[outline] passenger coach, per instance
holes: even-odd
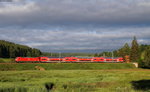
[[[24,62],[25,64],[25,62],[34,63],[38,62],[42,63],[55,62],[124,62],[124,59],[121,57],[114,57],[116,58],[108,57],[16,57],[15,61],[18,63],[20,62]]]

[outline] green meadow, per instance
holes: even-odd
[[[0,92],[150,92],[150,70],[146,69],[143,69],[135,68],[133,64],[129,63],[1,63],[0,66]],[[39,66],[45,69],[45,71],[36,70],[35,66]]]
[[[4,64],[0,64],[0,71],[6,71],[11,70],[9,71],[14,71],[19,70],[17,71],[24,70],[36,70],[35,67],[36,66],[40,66],[46,69],[47,70],[98,70],[113,69],[133,69],[136,67],[133,64],[129,63],[2,63]]]
[[[0,71],[0,92],[150,92],[150,70],[142,69],[114,69],[108,70],[110,69],[106,69],[104,70],[48,70],[44,71],[34,70],[12,71]]]

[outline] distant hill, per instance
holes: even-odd
[[[3,40],[0,40],[0,59],[1,57],[4,58],[13,58],[21,56],[24,57],[28,57],[32,56],[33,57],[40,56],[42,54],[40,50],[38,49],[32,48],[24,45],[16,44],[15,43]]]

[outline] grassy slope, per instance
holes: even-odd
[[[145,89],[141,89],[137,91],[135,91],[133,84],[133,81],[144,80],[150,80],[150,72],[149,70],[135,69],[123,69],[121,70],[66,70],[57,70],[39,71],[35,70],[29,71],[0,71],[0,90],[6,90],[12,88],[12,90],[15,90],[15,92],[46,92],[46,88],[45,88],[44,84],[48,82],[50,83],[54,83],[54,85],[53,92],[141,92],[146,91],[146,92],[149,91]],[[146,82],[144,84],[146,87]],[[141,86],[143,85],[142,83]]]
[[[42,67],[46,69],[47,70],[93,70],[97,69],[95,70],[104,69],[131,69],[136,68],[132,65],[134,64],[120,63],[49,63],[39,64],[37,63],[31,64],[25,63],[27,64],[0,64],[0,69],[1,71],[8,70],[35,70],[35,66],[37,66],[37,65]]]
[[[14,59],[12,58],[0,58],[0,63],[13,63],[14,61]]]

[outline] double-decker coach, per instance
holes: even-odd
[[[18,57],[14,60],[19,63],[20,62],[32,62],[30,63],[34,62],[32,63],[37,62],[45,63],[48,62],[122,62],[125,60],[121,57],[114,57],[116,58],[108,57]]]

